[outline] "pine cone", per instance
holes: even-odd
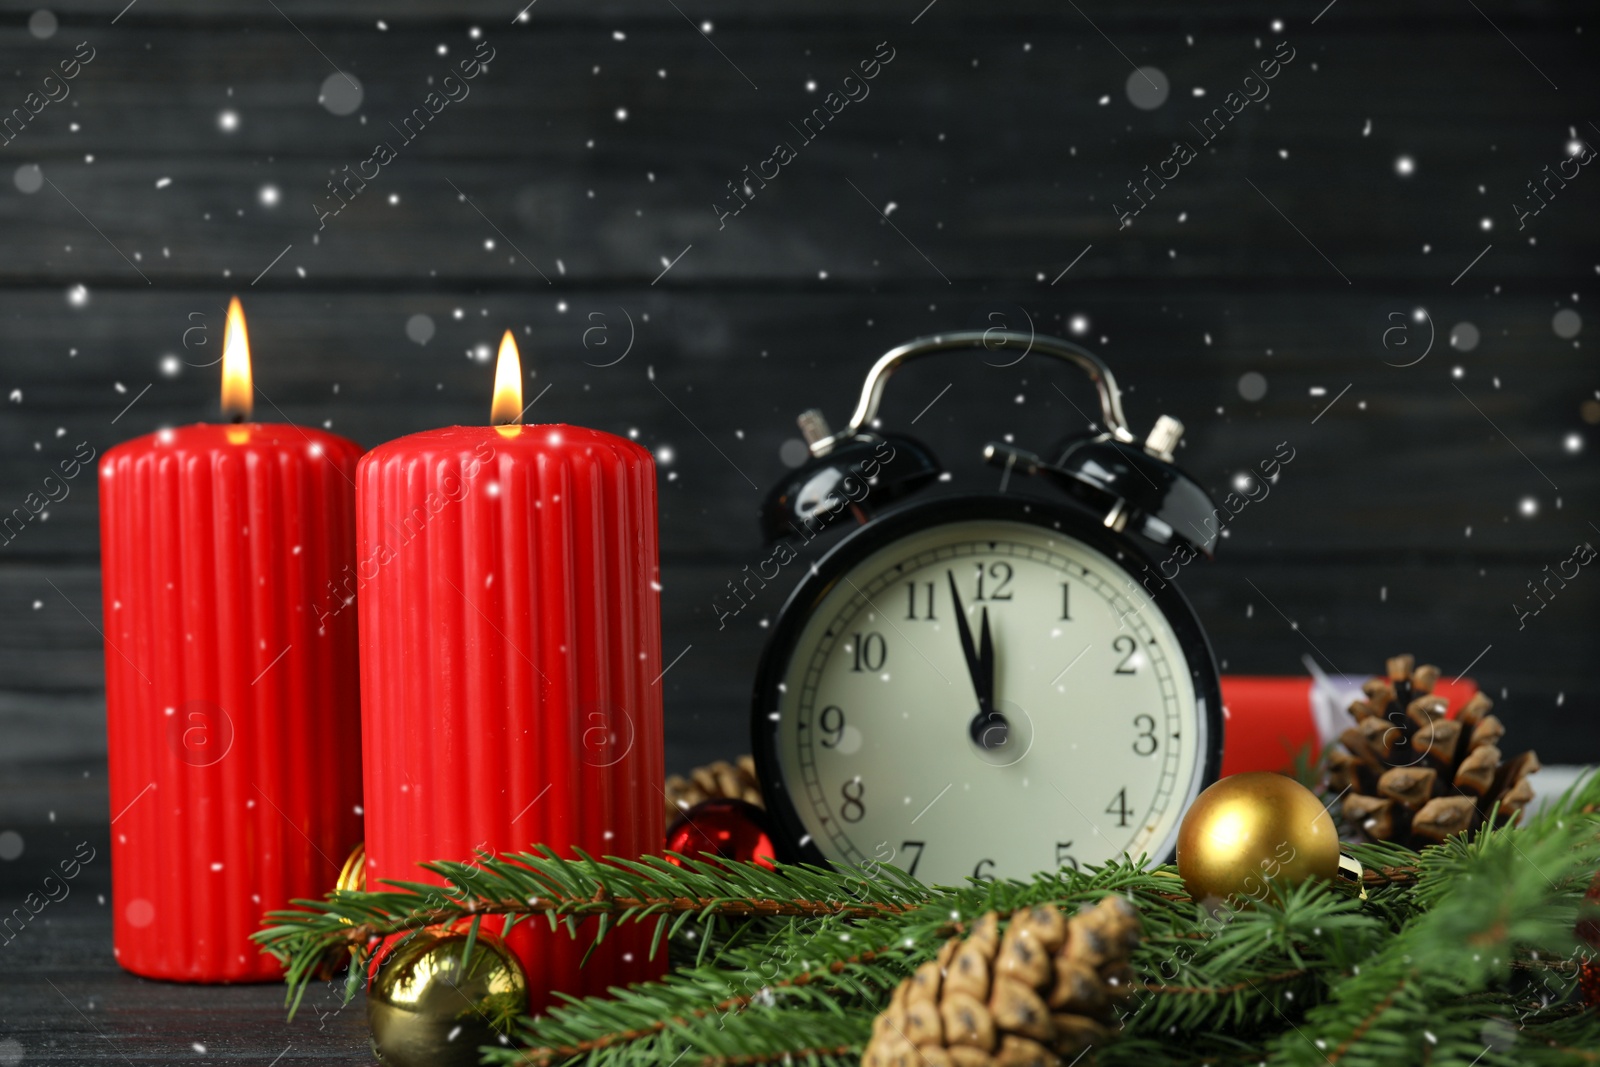
[[[673,775],[667,778],[665,784],[666,801],[665,824],[668,828],[692,806],[705,800],[717,798],[738,799],[765,809],[752,755],[741,755],[732,763],[720,761],[694,769],[689,776]]]
[[[1112,895],[1068,918],[1052,904],[1016,912],[1001,935],[998,913],[990,912],[977,921],[966,939],[954,938],[943,945],[936,959],[923,964],[897,987],[887,1008],[876,1019],[861,1067],[1054,1067],[1109,1038],[1115,1000],[1132,994],[1131,952],[1141,938],[1138,912],[1126,898]]]
[[[1374,679],[1364,684],[1365,699],[1354,701],[1349,710],[1357,723],[1341,735],[1342,748],[1329,752],[1331,788],[1345,792],[1342,811],[1347,823],[1373,841],[1389,841],[1417,849],[1482,825],[1498,801],[1497,825],[1517,821],[1534,794],[1527,776],[1541,767],[1532,750],[1505,761],[1499,746],[1505,728],[1490,710],[1494,703],[1482,693],[1475,694],[1453,719],[1447,718],[1448,700],[1432,693],[1441,672],[1432,665],[1416,667],[1410,654],[1389,659],[1386,679]]]

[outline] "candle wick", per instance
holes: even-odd
[[[231,416],[230,421],[233,424],[241,424],[245,422],[245,415],[241,412],[236,412]]]

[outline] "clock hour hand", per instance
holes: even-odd
[[[946,571],[949,583],[959,635],[964,657],[978,702],[982,710],[987,708],[982,662],[975,648],[972,636],[959,595],[957,584],[952,571]]]

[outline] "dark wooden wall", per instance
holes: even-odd
[[[516,3],[140,0],[113,25],[122,2],[56,4],[53,36],[29,32],[29,5],[10,5],[0,32],[0,115],[86,40],[95,58],[0,154],[0,511],[20,506],[62,457],[214,413],[217,351],[228,295],[246,300],[264,417],[325,424],[368,445],[427,426],[484,420],[492,368],[470,354],[514,327],[533,370],[534,415],[628,432],[674,457],[662,466],[665,658],[694,646],[666,677],[673,767],[741,749],[752,667],[766,632],[754,610],[717,629],[710,598],[761,551],[754,514],[801,408],[817,404],[842,423],[871,358],[912,335],[1000,321],[1064,333],[1075,315],[1129,387],[1128,410],[1141,432],[1162,411],[1189,425],[1182,463],[1216,492],[1285,440],[1297,451],[1271,495],[1239,515],[1217,560],[1183,576],[1230,672],[1297,673],[1307,652],[1334,670],[1366,672],[1400,648],[1474,675],[1507,698],[1516,734],[1564,761],[1600,758],[1600,676],[1591,657],[1600,625],[1600,579],[1585,571],[1521,629],[1512,602],[1596,531],[1596,372],[1585,344],[1600,326],[1590,304],[1600,263],[1600,175],[1587,166],[1520,230],[1512,204],[1575,137],[1597,144],[1595,30],[1583,5],[1338,2],[1316,19],[1319,5],[967,3],[767,3],[541,0],[515,23]],[[102,748],[95,479],[85,476],[0,552],[0,758],[91,761]],[[1005,370],[952,354],[896,378],[884,416],[903,426],[950,382],[955,386],[916,425],[968,487],[995,486],[976,450],[1004,432],[1038,448],[1081,424],[1092,397],[1073,378],[1033,357]],[[1282,40],[1295,57],[1208,148],[1192,129]],[[495,54],[487,70],[408,144],[391,128],[483,43]],[[1177,137],[1201,151],[1125,230],[1111,207]],[[893,61],[809,144],[792,129],[861,61],[893,49]],[[384,139],[399,156],[320,231],[314,202]],[[781,140],[798,156],[720,229],[714,205]],[[1129,102],[1133,62],[1164,71],[1171,96],[1151,111]],[[340,117],[318,101],[336,66],[362,84],[360,109]],[[1575,338],[1558,336],[1552,316],[1570,307],[1585,323]],[[1469,352],[1449,343],[1461,321],[1482,338]],[[426,345],[407,337],[416,314],[436,327]],[[1245,399],[1241,375],[1264,375],[1265,397]]]
[[[262,417],[328,425],[368,445],[429,426],[485,420],[492,368],[472,355],[514,327],[532,370],[533,415],[631,432],[661,454],[665,658],[669,747],[672,769],[743,750],[753,667],[781,590],[718,629],[710,600],[743,566],[763,559],[755,508],[797,437],[794,414],[816,404],[842,424],[867,366],[884,349],[922,333],[1001,323],[1067,332],[1076,316],[1128,387],[1127,410],[1140,432],[1165,411],[1190,427],[1181,462],[1217,493],[1286,441],[1296,452],[1271,494],[1239,514],[1217,559],[1182,576],[1230,672],[1299,673],[1308,652],[1330,669],[1365,673],[1400,649],[1473,674],[1499,695],[1514,736],[1561,763],[1600,760],[1600,576],[1589,566],[1521,629],[1512,602],[1599,531],[1594,289],[1600,267],[1600,168],[1584,166],[1522,230],[1512,203],[1579,138],[1600,146],[1593,5],[1450,0],[1245,3],[863,0],[536,0],[455,0],[60,0],[36,23],[31,1],[0,4],[0,122],[86,41],[95,57],[0,149],[0,520],[84,444],[96,451],[162,426],[214,418],[223,306],[239,292],[249,313]],[[69,902],[54,906],[0,955],[0,1062],[367,1063],[359,1006],[282,1023],[279,990],[169,987],[121,976],[111,961],[95,479],[86,474],[0,550],[0,901],[8,910],[82,839],[101,850]],[[1092,398],[1078,381],[1033,357],[1003,370],[955,353],[910,369],[891,384],[885,422],[914,430],[937,447],[961,488],[997,487],[977,450],[1004,433],[1036,449],[1081,426]],[[490,67],[407,144],[392,128],[481,43],[494,51]],[[1283,40],[1295,58],[1207,147],[1193,129]],[[1201,150],[1125,230],[1112,207],[1177,138]],[[810,144],[793,129],[882,44],[895,58]],[[315,205],[332,176],[367,159],[383,139],[400,154],[321,230]],[[797,156],[724,227],[713,206],[784,140]],[[1127,88],[1135,63],[1160,68],[1171,95],[1153,110],[1134,106]],[[360,109],[338,116],[318,96],[337,69],[361,82]],[[424,345],[407,334],[419,314],[435,327]]]

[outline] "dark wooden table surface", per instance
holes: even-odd
[[[1297,452],[1268,498],[1240,513],[1214,562],[1182,578],[1229,672],[1299,673],[1307,653],[1331,671],[1363,673],[1401,649],[1474,676],[1497,695],[1516,739],[1563,763],[1600,761],[1600,579],[1584,570],[1531,616],[1528,586],[1598,535],[1594,281],[1600,270],[1600,181],[1569,146],[1600,143],[1593,9],[1578,3],[1093,4],[872,0],[538,2],[459,0],[70,3],[5,5],[0,26],[0,523],[35,492],[58,497],[0,539],[0,915],[37,889],[45,870],[87,840],[97,853],[66,898],[0,944],[0,1063],[366,1063],[361,1005],[282,1020],[280,987],[186,988],[129,978],[111,960],[95,478],[46,484],[61,458],[213,414],[223,307],[237,291],[249,312],[262,415],[329,426],[367,445],[446,422],[482,422],[499,331],[516,329],[540,399],[532,414],[634,434],[661,458],[664,658],[687,652],[666,678],[670,769],[743,750],[752,671],[782,589],[719,629],[711,598],[763,552],[755,507],[796,450],[795,414],[816,405],[842,423],[873,357],[924,332],[1001,324],[1075,336],[1113,363],[1138,431],[1165,411],[1190,427],[1179,460],[1216,493],[1284,441]],[[953,354],[896,378],[883,415],[888,425],[916,424],[966,489],[996,488],[977,451],[1005,433],[1036,449],[1081,426],[1093,397],[1073,378],[1031,359],[1005,369]],[[408,140],[396,128],[458,62],[477,53],[489,67]],[[1175,139],[1196,152],[1124,229],[1132,183],[1171,155]],[[332,216],[327,182],[359,168],[385,140],[397,154]],[[1215,119],[1263,57],[1289,54],[1263,99]],[[795,152],[776,177],[733,192],[782,142]],[[892,55],[868,84],[843,82],[865,60]],[[834,89],[860,97],[820,121]],[[72,81],[44,82],[63,60],[78,62]]]

